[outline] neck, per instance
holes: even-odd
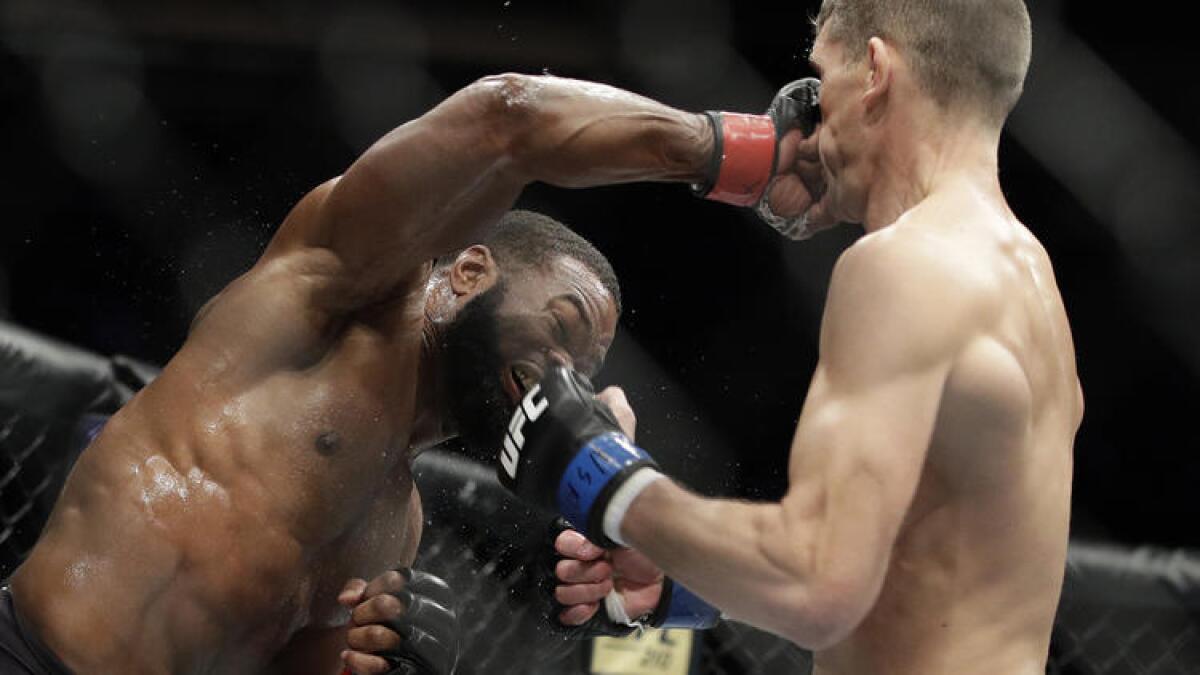
[[[948,115],[924,111],[888,129],[885,136],[894,141],[882,144],[875,176],[867,197],[867,206],[863,224],[868,233],[877,231],[894,223],[904,214],[939,191],[967,187],[1003,200],[998,177],[998,154],[999,132],[974,122],[966,121],[938,124],[916,124],[917,119],[948,119]]]
[[[435,288],[436,282],[432,278],[426,288],[425,306],[423,321],[421,351],[418,368],[415,408],[409,444],[410,450],[417,451],[433,446],[453,436],[455,432],[449,426],[449,421],[445,414],[445,394],[442,380],[439,376],[442,353],[443,313],[439,302],[441,293]]]

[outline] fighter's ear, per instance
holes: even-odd
[[[498,281],[500,270],[489,248],[483,245],[473,245],[460,252],[450,266],[449,281],[455,296],[472,296],[477,295],[491,288]]]
[[[896,55],[891,45],[878,37],[873,37],[868,41],[867,60],[868,70],[862,96],[863,102],[869,114],[876,113],[884,108],[895,75]]]

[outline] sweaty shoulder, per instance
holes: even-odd
[[[286,218],[251,273],[264,279],[287,278],[297,280],[310,292],[309,299],[317,309],[337,315],[408,293],[423,281],[428,261],[402,255],[393,255],[378,263],[357,266],[351,265],[332,243],[327,202],[342,178],[336,177],[313,189],[299,201]],[[387,288],[376,287],[364,281],[375,277],[371,273],[376,266],[408,271],[391,275]],[[354,223],[342,223],[342,229],[354,229]]]
[[[387,294],[375,294],[376,304],[368,305],[364,299],[366,291],[358,279],[364,270],[354,268],[322,239],[320,210],[331,189],[338,183],[336,178],[311,191],[292,210],[261,257],[252,268],[234,280],[202,307],[193,321],[185,352],[199,354],[201,363],[213,360],[212,351],[228,352],[235,347],[246,354],[239,358],[240,364],[254,363],[269,371],[284,364],[307,363],[323,354],[351,321],[369,321],[376,325],[383,307],[395,308],[392,300],[416,302],[430,265],[413,265],[407,275],[397,278]],[[408,314],[384,312],[399,321]],[[367,311],[371,308],[380,308],[380,312]]]
[[[833,272],[822,335],[822,358],[849,371],[864,368],[903,370],[926,367],[949,360],[996,310],[998,293],[986,265],[980,266],[969,247],[949,234],[903,219],[895,225],[860,239],[841,256]],[[855,363],[837,363],[839,353]]]

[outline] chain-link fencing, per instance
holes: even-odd
[[[499,486],[490,469],[448,452],[430,451],[417,460],[414,473],[425,506],[425,530],[416,566],[444,577],[458,594],[463,636],[458,675],[569,675],[589,673],[591,643],[566,639],[549,628],[552,514],[541,513],[515,500]],[[1200,556],[1183,551],[1134,550],[1075,541],[1072,546],[1047,672],[1057,675],[1183,675],[1200,673]],[[39,347],[49,367],[15,369],[8,357],[10,326],[4,324],[0,344],[0,578],[6,577],[31,549],[86,435],[87,413],[110,413],[154,373],[152,369],[127,359],[102,359],[53,342]],[[810,672],[812,662],[807,652],[780,638],[736,622],[726,622],[712,630],[696,634],[693,675],[777,675]],[[37,337],[17,329],[20,340]],[[60,385],[48,386],[47,379],[62,378]]]

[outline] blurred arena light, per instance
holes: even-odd
[[[775,89],[732,45],[730,6],[727,0],[634,0],[625,9],[620,22],[620,61],[645,84],[649,95],[681,108],[694,110],[717,107],[732,109],[755,109],[765,107]]]
[[[720,431],[708,421],[709,416],[659,362],[638,343],[631,330],[623,326],[618,332],[602,375],[602,381],[616,383],[624,389],[635,412],[643,423],[638,426],[637,440],[643,447],[654,448],[666,471],[694,489],[709,495],[732,495],[735,491],[737,463],[748,456],[729,444]]]
[[[248,270],[261,253],[264,247],[254,229],[241,223],[224,223],[212,222],[206,229],[184,244],[185,249],[181,257],[176,275],[186,314],[192,316],[227,284]]]
[[[8,274],[4,267],[0,265],[0,320],[9,318],[9,306],[11,294]]]
[[[43,97],[48,117],[54,125],[58,152],[66,165],[92,183],[111,187],[133,184],[146,172],[157,150],[156,127],[143,88],[143,60],[140,51],[101,5],[80,0],[65,0],[50,9],[43,3],[10,1],[4,7],[5,42],[16,54],[38,62]]]
[[[1200,304],[1200,267],[1194,262],[1200,243],[1197,221],[1200,210],[1200,161],[1194,148],[1073,32],[1062,24],[1053,6],[1034,6],[1034,61],[1023,98],[1008,126],[1014,138],[1069,190],[1097,221],[1107,226],[1140,277],[1129,285],[1140,292],[1150,320],[1196,373],[1200,373],[1200,325],[1195,310]]]
[[[357,152],[363,151],[372,143],[402,122],[417,117],[446,96],[426,69],[428,42],[426,30],[418,19],[393,4],[366,7],[344,6],[331,22],[319,45],[321,71],[336,108],[342,138]]]

